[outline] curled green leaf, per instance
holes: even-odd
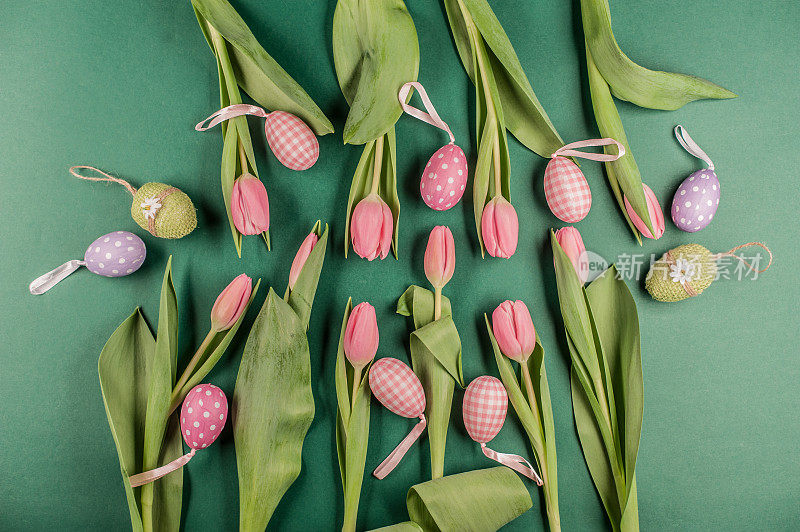
[[[334,14],[333,25],[333,51],[335,68],[341,89],[350,106],[343,134],[344,142],[357,145],[366,143],[387,133],[403,112],[396,95],[403,84],[417,79],[419,63],[419,48],[416,31],[412,18],[402,0],[338,0]]]
[[[693,76],[668,72],[650,70],[635,63],[626,56],[619,47],[612,32],[610,8],[607,0],[581,0],[581,11],[586,41],[599,71],[610,87],[613,94],[618,98],[646,108],[668,110],[675,110],[692,101],[700,99],[720,99],[735,98],[735,94],[709,81]]]

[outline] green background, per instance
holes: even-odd
[[[233,3],[263,45],[308,92],[332,120],[338,132],[321,139],[321,160],[301,174],[283,168],[265,148],[262,120],[250,119],[259,168],[271,198],[273,251],[268,253],[259,237],[245,238],[243,260],[236,258],[222,204],[219,184],[220,132],[195,133],[194,124],[218,108],[217,70],[188,2],[51,1],[10,3],[2,9],[0,53],[0,160],[2,223],[0,334],[0,529],[41,530],[126,529],[129,524],[116,453],[103,408],[96,371],[97,356],[110,333],[138,304],[154,325],[163,267],[172,253],[180,313],[180,354],[183,365],[206,332],[213,299],[231,278],[243,271],[283,292],[294,250],[318,217],[331,223],[332,236],[310,327],[316,417],[304,444],[303,470],[270,522],[275,530],[330,530],[342,520],[342,500],[334,442],[335,399],[333,369],[341,315],[348,296],[376,305],[381,335],[379,355],[407,358],[408,325],[394,310],[395,300],[410,283],[426,284],[422,266],[426,234],[435,223],[452,228],[457,248],[456,276],[447,288],[464,347],[465,378],[497,373],[481,318],[507,297],[526,301],[545,349],[557,433],[561,518],[565,530],[601,530],[609,527],[577,442],[569,395],[568,364],[548,242],[548,228],[559,224],[546,207],[541,184],[545,161],[511,140],[512,199],[520,218],[520,244],[512,260],[479,259],[469,189],[460,205],[442,214],[429,209],[418,199],[419,176],[428,156],[447,140],[442,132],[404,115],[397,125],[399,188],[401,199],[400,258],[374,262],[342,258],[344,215],[350,180],[361,150],[340,142],[347,107],[336,82],[330,46],[333,0],[238,0]],[[714,160],[722,186],[722,203],[711,227],[697,234],[682,233],[668,220],[664,238],[637,247],[617,209],[599,163],[582,164],[594,195],[591,213],[578,225],[587,247],[611,261],[622,254],[644,253],[644,262],[681,243],[698,242],[717,252],[754,239],[768,243],[777,258],[771,270],[756,281],[719,280],[699,298],[671,305],[652,301],[638,281],[629,281],[640,315],[645,386],[644,422],[637,472],[641,525],[644,530],[796,529],[800,515],[798,399],[797,180],[800,158],[795,137],[800,120],[797,34],[800,14],[791,1],[614,0],[613,23],[621,48],[646,67],[697,74],[737,92],[738,100],[694,102],[675,112],[648,111],[622,102],[618,106],[642,174],[665,207],[682,179],[703,164],[685,153],[671,135],[674,124],[682,123]],[[570,141],[598,136],[588,98],[578,2],[495,0],[491,3],[512,42],[537,94],[563,138]],[[433,0],[407,0],[421,41],[420,80],[474,165],[473,90],[456,55],[441,3]],[[381,482],[368,473],[413,426],[375,403],[358,528],[370,528],[405,520],[405,490],[428,475],[427,439],[414,446],[398,470]],[[234,529],[239,517],[233,436],[227,427],[216,445],[198,454],[185,469],[184,520],[186,530]],[[129,217],[129,196],[123,187],[79,181],[66,172],[73,164],[92,164],[140,185],[154,179],[188,192],[198,210],[198,230],[180,241],[159,240],[142,231]],[[81,269],[44,296],[29,295],[30,280],[69,259],[81,258],[86,246],[100,234],[121,229],[137,232],[149,246],[145,267],[129,277],[108,280]],[[454,413],[447,446],[446,473],[491,466]],[[265,295],[262,289],[236,340],[208,379],[231,395],[247,330]],[[513,412],[492,447],[532,457]],[[543,529],[542,500],[529,482],[535,507],[508,526],[509,530]]]

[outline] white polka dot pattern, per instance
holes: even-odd
[[[713,170],[707,168],[693,173],[684,180],[676,191],[671,208],[671,216],[673,221],[678,228],[687,232],[696,232],[708,226],[716,214],[718,208],[720,196],[720,186],[718,178]]]
[[[139,269],[145,260],[146,254],[146,247],[143,241],[135,234],[125,231],[117,231],[101,236],[90,244],[85,253],[84,259],[87,269],[98,275],[109,277],[118,277],[130,274]]]
[[[435,210],[440,211],[450,209],[460,201],[464,193],[468,172],[468,168],[465,155],[462,149],[454,144],[448,144],[439,149],[432,155],[423,171],[420,183],[420,193],[426,205]]]
[[[274,111],[268,114],[265,121],[265,132],[267,141],[271,149],[280,162],[288,168],[295,170],[306,170],[315,164],[319,155],[319,145],[317,137],[307,124],[294,115],[283,111]]]
[[[380,359],[373,363],[369,373],[369,382],[373,395],[387,408],[395,414],[408,418],[418,417],[424,412],[426,404],[424,391],[418,378],[406,364],[394,358],[387,357]]]
[[[227,399],[222,390],[212,384],[201,384],[191,389],[183,402],[180,415],[181,423],[181,432],[187,445],[195,449],[205,448],[216,440],[224,426],[228,411]]]
[[[547,165],[544,176],[544,190],[547,203],[552,213],[559,219],[567,223],[575,223],[581,221],[588,213],[592,203],[591,193],[585,177],[578,166],[571,160],[564,157],[556,156]]]
[[[463,401],[463,417],[465,426],[471,438],[478,443],[487,443],[495,437],[502,427],[506,416],[508,401],[507,393],[501,381],[495,377],[487,376],[481,376],[472,381],[465,391]]]

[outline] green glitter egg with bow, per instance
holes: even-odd
[[[197,225],[196,210],[190,198],[184,193],[178,189],[162,183],[151,182],[139,187],[134,194],[131,209],[131,214],[135,222],[141,227],[155,236],[170,239],[182,238],[192,232]]]
[[[711,285],[717,274],[717,267],[716,256],[703,246],[696,244],[689,244],[679,246],[667,252],[657,261],[652,265],[644,286],[655,300],[667,302],[677,302],[698,295]]]

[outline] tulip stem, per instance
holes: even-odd
[[[354,408],[354,404],[361,380],[362,366],[354,366],[353,383],[353,387],[351,401],[351,409]]]
[[[441,316],[442,294],[442,287],[435,287],[434,311],[434,321],[439,320]]]
[[[383,148],[384,138],[382,134],[375,142],[375,155],[373,167],[373,173],[370,194],[374,194],[378,192],[378,189],[382,167],[383,157]]]
[[[170,408],[168,416],[173,413],[180,403],[181,399],[181,390],[190,378],[195,368],[208,348],[211,342],[218,332],[212,328],[200,345],[187,366],[178,382],[175,386],[171,395]]]
[[[494,174],[494,198],[502,194],[501,172],[500,163],[500,156],[499,137],[494,139],[493,152]]]
[[[239,138],[238,143],[238,149],[240,160],[241,170],[241,174],[248,173],[249,167],[246,153],[241,138]]]
[[[527,362],[527,360],[520,363],[522,376],[528,397],[529,405],[538,425],[540,433],[543,433],[543,429],[540,418],[538,405],[535,394],[530,373]],[[544,467],[542,467],[543,471]]]

